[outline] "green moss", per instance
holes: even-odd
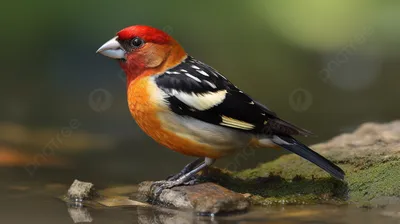
[[[217,169],[213,169],[207,176],[207,181],[212,181],[237,192],[244,193],[249,193],[253,196],[249,197],[253,203],[261,205],[284,204],[304,204],[327,203],[336,203],[344,200],[347,196],[347,188],[346,184],[330,177],[315,178],[311,179],[306,178],[294,173],[292,178],[283,178],[282,176],[271,173],[264,176],[258,176],[249,170],[243,171],[247,173],[251,172],[251,177],[244,178],[242,173],[231,173],[227,171],[222,171]]]
[[[290,180],[299,176],[305,178],[313,179],[318,178],[327,178],[331,176],[316,166],[295,155],[285,155],[276,160],[259,165],[258,168],[241,171],[235,174],[238,177],[245,179],[252,179],[260,177],[267,177],[270,175],[277,175],[287,180]]]
[[[391,161],[389,162],[372,165],[367,168],[353,173],[349,173],[347,180],[349,184],[349,190],[350,202],[354,202],[364,204],[370,203],[373,199],[385,196],[393,196],[397,197],[400,196],[400,161]]]
[[[226,170],[211,169],[204,180],[212,181],[237,192],[244,193],[250,193],[252,203],[260,205],[291,204],[305,204],[328,203],[342,204],[345,203],[355,203],[361,205],[369,204],[372,200],[384,196],[400,196],[400,161],[381,161],[374,163],[349,161],[345,164],[338,164],[346,171],[346,182],[340,181],[330,177],[327,173],[316,166],[294,155],[287,155],[273,161],[262,164],[255,168],[233,173]]]

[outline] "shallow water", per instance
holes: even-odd
[[[314,205],[267,207],[263,208],[259,207],[254,207],[247,213],[234,215],[209,217],[199,216],[187,211],[178,211],[169,209],[134,207],[120,207],[110,208],[100,207],[96,208],[88,207],[71,207],[56,197],[65,193],[69,183],[62,183],[44,179],[38,180],[25,178],[23,181],[17,177],[16,173],[20,173],[21,167],[19,170],[11,169],[0,169],[3,178],[0,183],[0,215],[1,219],[0,223],[72,223],[77,222],[100,223],[220,223],[400,223],[400,207],[392,207],[369,209],[358,208],[353,206]]]

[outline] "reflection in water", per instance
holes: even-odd
[[[93,222],[96,223],[109,223],[110,220],[113,223],[128,223],[151,224],[176,224],[174,223],[184,224],[197,223],[202,224],[211,223],[215,224],[236,223],[285,223],[289,224],[308,223],[323,223],[327,224],[346,223],[398,223],[400,219],[400,206],[388,207],[384,209],[364,209],[351,206],[313,205],[311,206],[279,206],[263,208],[256,207],[247,213],[242,214],[218,216],[199,216],[189,211],[180,211],[171,209],[151,207],[132,207],[109,209],[98,209],[77,207],[73,208],[68,208],[68,212],[75,223]],[[89,211],[94,212],[93,219]]]
[[[78,206],[69,206],[68,208],[68,212],[74,223],[83,223],[92,222],[93,220],[87,208]]]
[[[137,215],[138,223],[143,224],[169,224],[180,223],[184,224],[195,223],[195,215],[189,212],[178,211],[174,210],[164,209],[154,209],[144,208],[138,207],[136,211],[137,211]]]

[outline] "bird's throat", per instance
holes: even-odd
[[[184,51],[178,53],[174,52],[166,56],[165,60],[157,61],[146,61],[146,64],[142,61],[137,61],[129,60],[129,62],[125,62],[121,61],[120,64],[121,67],[124,71],[127,77],[127,85],[129,86],[130,83],[136,79],[149,76],[162,74],[169,69],[178,65],[184,60],[186,59],[187,55]]]

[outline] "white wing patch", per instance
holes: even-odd
[[[228,117],[224,116],[222,116],[222,122],[219,124],[221,125],[236,128],[246,130],[250,130],[254,128],[255,126],[252,124],[242,121]]]
[[[209,77],[209,76],[205,71],[201,70],[197,70],[197,72],[205,76]]]
[[[185,75],[189,77],[190,78],[191,78],[196,81],[198,82],[202,82],[200,79],[188,73],[185,73]]]
[[[206,110],[218,105],[223,102],[226,96],[227,92],[227,90],[222,90],[215,92],[208,92],[200,94],[190,93],[181,92],[176,90],[172,90],[172,95],[187,105],[191,107],[201,111]]]
[[[181,73],[174,71],[166,71],[167,74],[181,74]]]
[[[218,87],[214,84],[206,80],[203,81],[205,82],[211,87],[215,89]]]

